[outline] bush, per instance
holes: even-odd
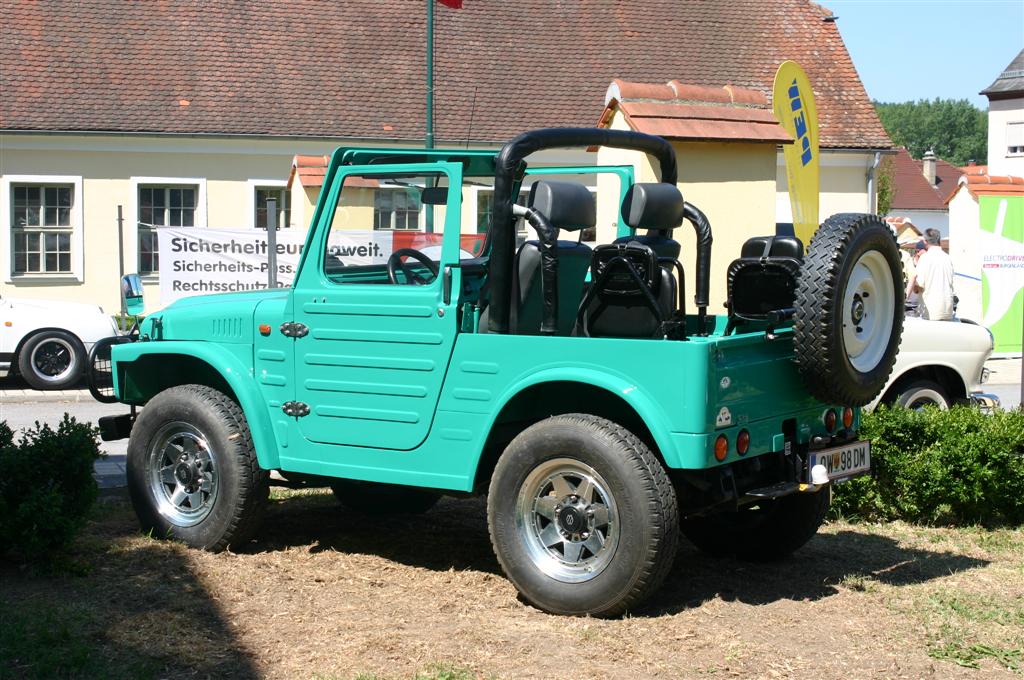
[[[65,552],[85,522],[87,514],[97,497],[97,486],[93,476],[94,463],[101,456],[96,439],[97,431],[92,425],[80,423],[66,414],[55,432],[49,425],[36,423],[35,427],[26,431],[16,444],[13,432],[4,422],[0,422],[0,554],[28,562],[50,562]]]
[[[972,407],[956,407],[948,411],[929,408],[919,411],[897,408],[881,407],[874,412],[864,415],[861,435],[872,442],[872,475],[835,486],[833,513],[843,517],[882,520],[900,519],[921,523],[1024,524],[1024,411],[1000,411],[988,416]]]

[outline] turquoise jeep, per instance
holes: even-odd
[[[900,260],[892,233],[875,215],[838,215],[823,223],[807,250],[792,235],[750,239],[729,267],[728,315],[707,315],[712,233],[704,214],[681,197],[673,148],[661,138],[609,130],[557,129],[524,133],[495,153],[484,151],[341,148],[333,154],[292,287],[187,298],[147,317],[129,342],[93,352],[95,394],[134,406],[132,415],[102,419],[104,438],[129,437],[127,485],[143,529],[210,551],[243,544],[257,532],[272,470],[289,481],[329,484],[343,505],[362,514],[425,512],[441,495],[486,494],[491,541],[505,573],[527,600],[550,613],[613,616],[634,607],[657,589],[672,565],[680,531],[704,551],[758,560],[783,557],[810,540],[827,513],[832,483],[870,470],[869,444],[856,438],[860,410],[884,385],[898,347],[903,311]],[[661,183],[634,183],[630,168],[528,170],[525,157],[541,149],[599,145],[642,150],[660,167]],[[577,234],[596,225],[595,197],[575,176],[604,171],[619,178],[619,239],[591,249]],[[671,235],[685,221],[697,230],[693,305],[687,310],[680,246]]]

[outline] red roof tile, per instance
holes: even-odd
[[[961,169],[940,159],[936,160],[936,185],[931,185],[923,174],[923,161],[913,159],[905,148],[900,148],[895,156],[886,158],[883,162],[893,169],[894,194],[890,211],[909,210],[932,210],[941,211],[946,210],[946,200],[956,191],[958,178],[962,175]]]
[[[424,5],[388,0],[349,0],[332,3],[311,0],[127,2],[120,0],[0,2],[0,129],[341,137],[418,141],[424,139]],[[808,72],[818,102],[822,147],[887,148],[891,145],[861,84],[835,23],[823,21],[828,12],[807,0],[581,0],[571,2],[466,0],[462,10],[437,7],[435,23],[435,112],[438,143],[501,142],[529,127],[591,125],[606,85],[614,79],[661,82],[672,80],[715,88],[724,82],[769,96],[777,65],[793,58]]]
[[[779,125],[764,96],[757,91],[727,86],[717,88],[684,84],[676,80],[670,81],[667,87],[616,80],[609,87],[606,95],[607,105],[600,118],[599,125],[609,125],[615,109],[621,110],[631,128],[645,133],[658,135],[671,139],[792,143],[792,137]],[[624,93],[634,95],[628,98]]]
[[[1024,195],[1024,178],[1015,176],[968,175],[960,182],[966,185],[971,194],[976,197],[983,195],[1006,195],[1011,196]]]

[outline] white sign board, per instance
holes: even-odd
[[[217,229],[163,227],[159,229],[159,270],[160,304],[164,306],[180,298],[195,295],[264,289],[268,287],[268,247],[266,231],[253,229],[225,230]],[[347,265],[379,263],[386,261],[392,250],[392,235],[388,232],[336,232],[331,233],[328,255]],[[277,278],[279,286],[290,286],[295,275],[306,237],[306,231],[284,229],[277,232]]]

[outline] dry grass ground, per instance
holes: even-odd
[[[942,678],[1019,677],[1024,670],[1024,531],[831,524],[791,560],[768,566],[705,558],[685,543],[669,582],[650,606],[622,620],[569,619],[546,615],[520,602],[491,553],[481,500],[446,500],[424,516],[375,519],[347,513],[322,492],[276,494],[262,534],[243,553],[212,555],[140,536],[128,507],[107,502],[79,543],[77,560],[87,568],[85,576],[36,577],[7,566],[0,573],[0,677],[106,677],[424,678],[456,680],[479,677],[632,678]]]

